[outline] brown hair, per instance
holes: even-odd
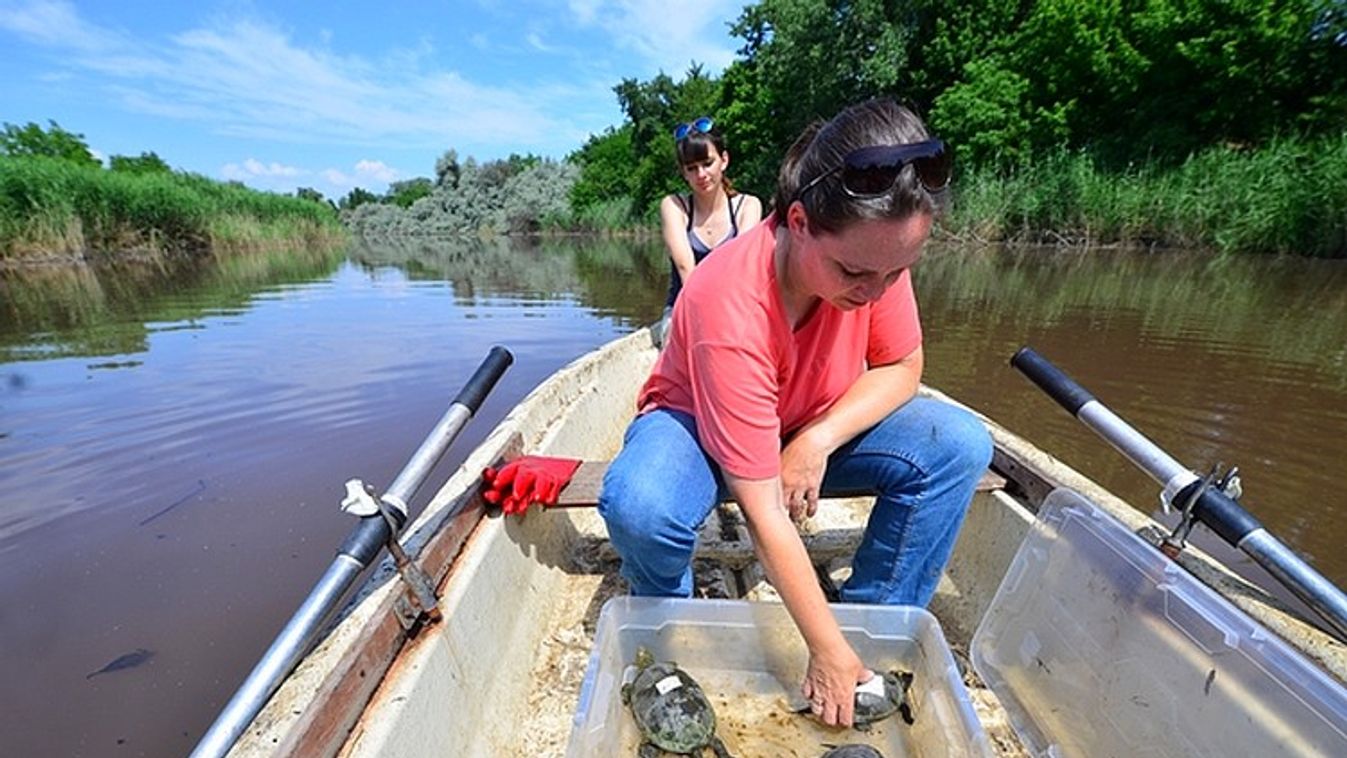
[[[936,199],[922,188],[912,167],[904,165],[891,192],[877,198],[855,198],[845,192],[840,181],[830,177],[817,184],[802,198],[798,197],[800,188],[817,177],[838,167],[848,153],[859,148],[876,145],[895,145],[919,142],[929,138],[927,127],[914,112],[891,99],[873,99],[848,107],[828,121],[817,121],[807,126],[789,150],[781,166],[773,206],[780,220],[793,201],[802,201],[811,225],[822,232],[835,233],[859,221],[871,219],[903,219],[918,213],[935,214],[939,209]]]
[[[726,153],[725,141],[723,135],[713,126],[709,132],[701,132],[693,130],[682,140],[675,141],[675,152],[679,169],[691,163],[696,163],[706,160],[709,156],[712,145],[722,155]],[[732,197],[737,193],[728,176],[722,174],[722,185],[727,195]]]

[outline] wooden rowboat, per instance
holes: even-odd
[[[648,331],[641,330],[579,359],[538,386],[465,461],[406,532],[402,545],[438,583],[443,619],[407,636],[393,609],[403,587],[391,565],[380,566],[320,643],[293,672],[235,746],[230,755],[375,756],[560,756],[565,752],[600,605],[621,590],[616,558],[606,541],[602,521],[591,507],[532,513],[524,520],[485,515],[477,490],[480,470],[522,451],[604,461],[617,454],[636,396],[656,356]],[[986,418],[996,449],[992,467],[976,495],[931,608],[957,657],[964,653],[1047,493],[1063,485],[1080,493],[1139,535],[1157,532],[1159,525],[1091,481]],[[1182,566],[1341,682],[1347,680],[1347,647],[1280,607],[1263,592],[1193,548],[1180,557]],[[771,588],[762,581],[745,531],[732,506],[718,508],[702,534],[695,569],[699,595],[771,601]],[[848,557],[858,541],[867,501],[828,501],[802,530],[812,558],[825,570]],[[996,696],[963,665],[973,704],[997,755],[1026,754]],[[580,477],[566,491],[591,499],[595,483]]]

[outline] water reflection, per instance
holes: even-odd
[[[573,297],[595,313],[612,317],[625,326],[636,327],[653,322],[662,312],[669,265],[661,243],[654,240],[573,238],[473,239],[412,237],[399,240],[382,240],[375,244],[357,242],[350,259],[368,270],[395,265],[413,280],[450,282],[464,305],[502,294],[525,298]]]
[[[145,352],[148,334],[155,330],[152,324],[188,324],[204,316],[244,312],[257,292],[312,281],[330,275],[345,256],[341,249],[272,252],[207,261],[172,259],[0,270],[0,363],[78,356],[101,356]]]
[[[1155,508],[1159,487],[1007,366],[1008,359],[1021,345],[1031,344],[1182,463],[1202,471],[1217,463],[1239,465],[1244,475],[1246,505],[1271,529],[1338,583],[1347,583],[1347,563],[1338,548],[1347,533],[1339,518],[1346,506],[1336,479],[1337,462],[1347,456],[1347,262],[1272,258],[1213,259],[1199,255],[1101,252],[1061,254],[1049,251],[933,250],[919,265],[916,278],[927,336],[928,380],[987,413],[1142,508]],[[1200,534],[1199,544],[1237,563],[1245,561]]]

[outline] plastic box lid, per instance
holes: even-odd
[[[971,658],[976,671],[1000,699],[1025,746],[1038,756],[1347,756],[1347,689],[1266,629],[1076,492],[1059,488],[1044,501],[1039,520],[1023,542],[973,639]]]
[[[624,674],[640,645],[650,648],[657,660],[673,660],[695,677],[711,701],[718,719],[717,733],[733,756],[819,756],[828,744],[863,742],[877,747],[886,755],[991,756],[991,750],[937,620],[924,609],[905,606],[832,605],[846,638],[870,668],[880,670],[901,669],[915,674],[910,693],[914,722],[910,727],[897,716],[876,724],[870,733],[822,728],[813,718],[788,712],[808,662],[803,641],[782,604],[745,601],[622,597],[610,599],[602,608],[567,751],[572,758],[606,755],[635,755],[639,742],[636,726],[619,694]]]

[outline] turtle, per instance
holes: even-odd
[[[621,699],[630,709],[643,740],[638,752],[639,758],[655,758],[663,752],[684,755],[701,755],[708,747],[717,758],[732,758],[716,734],[716,718],[713,708],[698,683],[672,661],[656,662],[650,650],[642,646],[637,649],[634,663],[636,671],[634,680],[622,686]]]
[[[913,721],[908,694],[913,678],[912,672],[890,671],[874,677],[869,681],[856,687],[853,714],[853,726],[858,730],[867,732],[872,724],[900,712],[904,721],[910,725]]]
[[[873,723],[880,721],[896,713],[901,713],[904,721],[909,725],[914,722],[907,695],[913,679],[911,672],[892,671],[875,675],[869,680],[856,686],[853,707],[853,728],[863,732],[869,731]],[[792,707],[797,714],[810,712],[810,705],[806,702]]]
[[[832,746],[824,745],[831,748],[819,758],[884,758],[883,754],[874,747],[863,744],[846,744]]]

